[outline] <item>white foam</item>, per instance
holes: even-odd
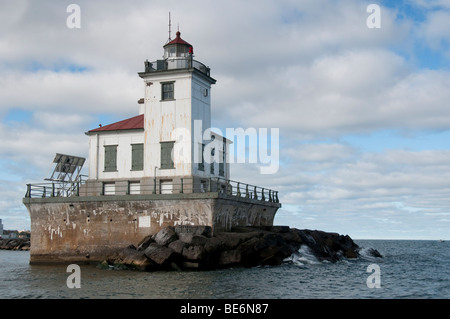
[[[319,260],[316,258],[309,247],[305,245],[302,245],[298,251],[298,252],[294,253],[283,261],[288,262],[295,264],[294,265],[300,266],[304,266],[310,264],[320,264]]]
[[[373,250],[373,248],[366,248],[362,247],[359,252],[359,254],[362,259],[369,260],[378,260],[379,258],[372,255],[371,250]]]

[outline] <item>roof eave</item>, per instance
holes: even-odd
[[[142,131],[144,131],[144,128],[131,128],[133,129],[128,129],[110,130],[101,130],[95,131],[97,130],[93,130],[86,132],[85,131],[85,135],[89,135],[87,136],[98,134],[109,134],[113,133],[117,134],[123,132]]]

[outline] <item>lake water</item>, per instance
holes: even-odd
[[[347,259],[335,263],[319,262],[305,249],[301,249],[299,254],[281,266],[270,267],[241,268],[210,271],[192,271],[142,272],[126,270],[100,269],[93,265],[80,265],[81,274],[80,278],[81,288],[67,288],[67,277],[72,274],[67,272],[67,265],[44,266],[40,265],[29,265],[29,251],[0,251],[0,299],[69,298],[81,298],[98,299],[109,298],[138,299],[142,298],[163,299],[299,299],[307,298],[332,299],[369,299],[428,298],[435,299],[450,298],[450,242],[402,240],[354,240],[362,249],[362,257],[353,260]],[[364,253],[366,248],[376,248],[384,258],[369,257]],[[369,276],[379,276],[370,283],[378,281],[381,288],[369,288],[367,282]],[[374,264],[379,267],[379,273],[367,271],[368,266]]]

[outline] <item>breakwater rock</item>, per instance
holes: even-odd
[[[254,227],[237,227],[228,232],[217,233],[212,236],[210,227],[204,226],[183,226],[175,227],[169,226],[154,235],[144,238],[136,247],[131,245],[109,259],[102,262],[98,267],[103,268],[139,269],[145,271],[176,269],[216,269],[234,267],[252,267],[260,265],[280,265],[289,257],[297,253],[302,246],[306,245],[318,260],[336,261],[342,258],[357,258],[359,254],[359,248],[349,236],[315,230],[301,230],[284,226]]]
[[[28,238],[15,238],[11,239],[0,239],[0,249],[7,250],[29,250],[30,248],[30,239]]]

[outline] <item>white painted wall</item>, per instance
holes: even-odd
[[[144,80],[147,84],[151,81],[152,85],[145,85],[145,99],[144,117],[145,135],[144,160],[146,164],[145,171],[145,176],[154,176],[154,167],[160,167],[160,141],[177,141],[174,159],[174,169],[162,169],[157,172],[157,176],[184,176],[194,174],[198,176],[211,176],[206,172],[199,172],[194,161],[194,131],[194,120],[202,120],[202,132],[211,126],[211,83],[200,76],[188,70],[181,71],[154,73],[148,74]],[[174,101],[161,101],[162,82],[174,81]]]
[[[150,177],[155,176],[155,166],[157,177],[193,176],[206,177],[219,177],[219,163],[214,163],[214,175],[210,174],[210,163],[205,163],[205,171],[198,170],[198,165],[194,160],[194,148],[201,150],[201,145],[194,137],[194,124],[196,120],[202,121],[202,129],[200,135],[211,126],[211,81],[191,70],[184,69],[171,71],[147,73],[143,79],[145,88],[144,103],[139,106],[139,113],[144,114],[144,130],[102,132],[90,134],[89,165],[89,178],[101,180],[108,179],[120,179]],[[174,154],[174,169],[159,169],[161,165],[161,141],[177,141]],[[144,143],[144,171],[131,171],[131,144]],[[117,152],[117,172],[104,172],[104,145],[118,145]],[[162,101],[162,83],[174,81],[174,100]],[[229,177],[229,166],[228,163],[225,167],[225,177]],[[209,140],[203,142],[208,145]]]
[[[137,144],[144,143],[144,135],[142,130],[131,130],[127,131],[117,131],[96,133],[92,133],[89,137],[89,179],[97,179],[101,180],[106,179],[133,178],[139,178],[144,177],[144,171],[132,171],[132,149],[131,144]],[[104,172],[105,156],[104,145],[118,145],[117,150],[117,172]]]

